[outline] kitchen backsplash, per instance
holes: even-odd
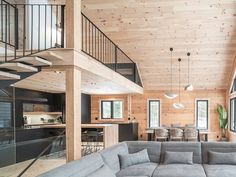
[[[57,118],[61,115],[49,115],[45,114],[35,115],[30,115],[24,114],[24,120],[25,124],[35,124],[50,123],[61,123]]]

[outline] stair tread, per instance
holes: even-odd
[[[6,63],[0,64],[0,68],[3,68],[13,70],[19,72],[36,72],[39,70],[35,67],[34,67],[21,63],[18,62],[14,63]]]
[[[28,57],[24,57],[16,60],[16,61],[21,62],[27,63],[32,65],[35,66],[51,66],[52,64],[52,62],[46,60],[38,57],[32,56]]]
[[[16,74],[13,74],[8,72],[0,71],[0,80],[16,80],[20,79],[20,76]]]

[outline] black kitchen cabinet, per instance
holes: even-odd
[[[137,141],[138,139],[138,123],[119,123],[119,142],[126,141]]]

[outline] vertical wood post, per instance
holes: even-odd
[[[66,0],[66,19],[65,26],[66,32],[66,48],[73,48],[78,51],[80,51],[82,46],[82,32],[81,25],[82,27],[81,20],[81,0]]]
[[[68,162],[79,159],[81,156],[81,72],[76,67],[66,68],[66,142],[67,162]]]

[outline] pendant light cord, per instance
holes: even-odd
[[[190,53],[189,52],[187,53],[188,59],[188,84],[190,84]]]
[[[172,50],[171,53],[171,93],[173,91],[173,87],[172,84],[173,79],[172,76],[173,78],[172,73],[172,65],[173,67],[172,60]]]
[[[172,58],[173,48],[170,48],[171,56],[171,93],[173,90],[173,85],[172,87],[173,77],[172,71],[173,65],[173,60],[172,62],[173,59]]]
[[[180,58],[178,59],[179,63],[179,104],[180,102],[180,81],[181,77],[180,72],[181,71],[180,66],[181,59]]]

